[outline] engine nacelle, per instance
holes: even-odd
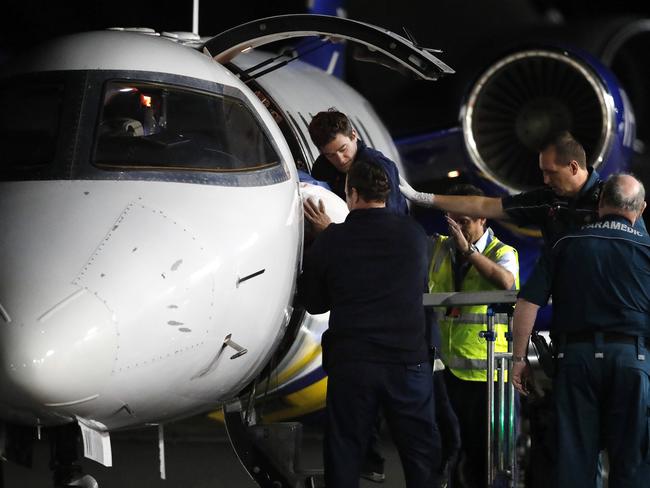
[[[501,189],[513,193],[543,185],[538,165],[538,154],[540,145],[551,131],[567,129],[584,145],[589,163],[603,175],[618,171],[628,165],[635,137],[635,118],[626,95],[611,72],[597,60],[586,54],[557,49],[532,49],[509,54],[491,65],[478,79],[469,93],[461,110],[461,119],[465,144],[471,160],[480,170],[480,174],[497,185]]]

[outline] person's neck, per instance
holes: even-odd
[[[603,219],[607,217],[615,217],[615,216],[624,218],[629,221],[633,226],[638,216],[636,212],[623,210],[615,207],[604,206],[599,209],[600,218]]]
[[[471,240],[471,244],[477,245],[477,244],[485,234],[486,230],[487,229],[483,229],[478,235],[474,236],[472,236]]]
[[[359,201],[354,204],[352,209],[350,210],[364,209],[385,208],[386,206],[385,202],[380,202],[370,201],[370,202],[360,199],[359,200]]]
[[[566,196],[572,197],[576,197],[581,191],[587,182],[589,177],[589,171],[585,168],[584,170],[580,170],[576,176],[575,185],[575,190]]]

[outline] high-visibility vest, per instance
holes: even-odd
[[[473,305],[456,308],[453,314],[447,314],[444,308],[437,308],[436,312],[441,333],[441,355],[444,363],[454,375],[463,380],[476,381],[487,381],[487,341],[478,334],[487,329],[487,305]],[[455,250],[453,240],[445,236],[435,236],[434,241],[434,248],[429,271],[429,293],[457,291],[471,292],[495,290],[495,286],[480,275],[474,266],[470,266],[462,282],[459,290],[455,290],[454,285],[453,261]],[[491,229],[488,229],[489,235],[487,244],[482,254],[496,262],[506,253],[513,252],[517,260],[517,250],[499,241],[494,235]],[[507,352],[507,341],[505,334],[507,330],[507,314],[495,314],[495,352]],[[519,288],[519,273],[515,277],[515,288]]]

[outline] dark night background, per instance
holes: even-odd
[[[394,137],[399,138],[458,126],[459,112],[468,88],[481,71],[506,52],[530,46],[565,43],[597,54],[613,32],[636,19],[650,19],[650,2],[635,0],[451,0],[347,0],[345,7],[348,18],[369,22],[401,34],[406,26],[421,45],[443,50],[439,57],[457,72],[434,83],[414,81],[382,67],[354,61],[348,49],[346,61],[346,80],[370,101]],[[0,6],[0,72],[4,61],[44,41],[64,34],[115,27],[149,27],[159,31],[190,31],[192,27],[192,0],[88,0],[84,3],[40,0],[4,0]],[[639,148],[632,168],[650,189],[650,21],[645,37],[631,49],[628,57],[622,57],[617,76],[623,81],[635,110]],[[244,22],[273,15],[307,12],[306,0],[266,0],[232,1],[201,0],[199,33],[204,36],[218,33]],[[438,192],[435,181],[430,187],[423,184],[418,189]],[[122,475],[136,481],[130,468]],[[205,466],[214,465],[210,457]],[[628,80],[625,73],[635,73]],[[182,484],[170,486],[187,486],[185,478]],[[133,486],[121,482],[118,486]]]
[[[471,80],[493,59],[510,46],[524,45],[532,39],[552,40],[570,38],[581,46],[595,41],[607,28],[602,25],[615,23],[617,18],[650,17],[650,4],[628,0],[613,2],[578,0],[434,0],[350,0],[344,4],[349,18],[370,22],[402,34],[406,26],[421,45],[442,49],[441,58],[456,70],[457,74],[434,84],[413,82],[383,68],[362,63],[347,63],[347,80],[370,100],[395,137],[448,127],[456,122],[462,97]],[[150,27],[158,31],[190,31],[192,24],[192,0],[127,0],[72,2],[33,0],[6,0],[1,10],[0,61],[26,48],[53,37],[68,33],[114,27]],[[306,0],[229,2],[200,0],[200,35],[217,33],[246,21],[273,15],[307,12]]]
[[[459,113],[469,89],[485,69],[508,52],[533,47],[565,46],[588,52],[598,60],[615,33],[641,19],[648,20],[642,31],[610,67],[630,98],[636,119],[637,151],[632,162],[632,170],[645,181],[650,182],[650,144],[650,53],[650,3],[630,0],[610,1],[594,0],[342,0],[348,18],[367,22],[403,35],[406,27],[420,45],[443,50],[438,56],[457,72],[435,82],[417,81],[382,66],[355,60],[353,46],[347,44],[345,64],[345,80],[367,98],[396,140],[457,128],[459,124]],[[192,31],[192,0],[89,0],[83,3],[39,0],[5,0],[0,17],[0,63],[24,50],[57,36],[70,33],[116,27],[149,27],[158,31]],[[274,15],[308,12],[308,0],[255,0],[230,2],[210,0],[200,0],[200,35],[207,36],[218,33],[248,21]],[[440,179],[450,169],[466,169],[461,146],[449,145],[446,160],[433,150],[426,149],[427,178],[416,182],[420,189],[437,192],[445,190],[446,182]],[[309,0],[321,7],[325,0]],[[534,172],[537,154],[532,152]],[[409,164],[409,156],[402,152],[403,159]]]

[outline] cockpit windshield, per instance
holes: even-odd
[[[251,171],[280,165],[280,158],[262,127],[242,100],[233,97],[188,90],[172,86],[144,82],[122,81],[110,81],[105,84],[102,109],[98,127],[93,161],[95,165],[108,169],[159,170],[185,170],[223,172]]]

